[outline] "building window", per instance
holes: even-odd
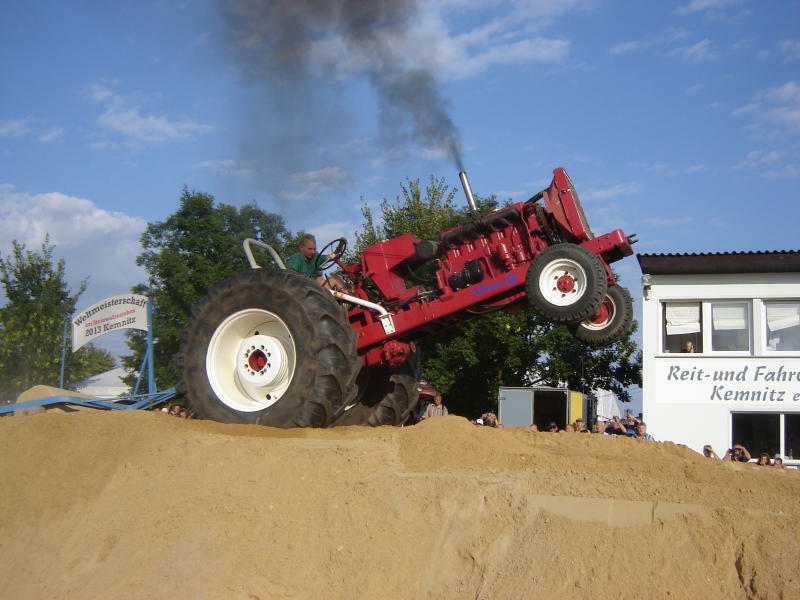
[[[791,414],[784,414],[784,451],[782,455],[789,459],[796,459],[800,458],[800,413],[795,413]]]
[[[767,327],[766,337],[768,350],[779,351],[800,351],[800,302],[794,301],[792,302],[765,302]]]
[[[772,458],[777,454],[788,460],[797,460],[800,456],[800,413],[732,413],[732,444],[740,444],[747,448],[754,460],[760,453],[765,452]],[[783,440],[781,440],[781,428],[783,432]]]
[[[664,304],[664,346],[663,351],[669,353],[692,352],[702,352],[702,327],[701,304],[697,302],[669,302]]]
[[[739,444],[747,448],[753,458],[757,457],[760,453],[765,452],[772,457],[780,452],[780,415],[765,413],[732,413],[732,444]]]
[[[750,323],[748,303],[740,302],[711,303],[712,323],[712,351],[750,351]]]

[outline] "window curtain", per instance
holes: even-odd
[[[722,304],[718,305],[712,305],[712,318],[714,330],[738,330],[747,329],[747,306],[743,304]]]
[[[800,325],[800,304],[796,303],[767,303],[766,310],[768,327],[770,331],[776,331]]]
[[[676,335],[694,333],[701,331],[700,322],[700,307],[699,303],[666,303],[666,329],[667,335]]]

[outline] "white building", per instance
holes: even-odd
[[[800,464],[800,251],[740,252],[705,254],[649,254],[637,255],[643,274],[643,411],[648,430],[659,440],[684,444],[699,452],[709,443],[720,456],[734,444],[743,444],[755,459],[760,452],[783,456],[788,464]]]

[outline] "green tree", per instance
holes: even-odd
[[[176,212],[164,221],[149,223],[140,239],[144,252],[137,257],[137,264],[144,267],[148,276],[147,282],[134,287],[133,292],[146,295],[153,300],[154,361],[156,383],[160,390],[175,385],[178,379],[175,358],[179,350],[181,329],[188,323],[191,305],[204,296],[212,285],[236,271],[249,267],[242,248],[242,241],[247,238],[255,238],[270,244],[284,257],[293,252],[298,237],[289,234],[280,215],[263,212],[253,203],[238,208],[215,202],[213,196],[184,188]],[[127,344],[133,353],[122,359],[124,365],[135,372],[140,368],[146,345],[146,333],[129,330]],[[257,255],[261,264],[270,264],[267,255]]]
[[[529,310],[510,314],[499,312],[489,313],[421,339],[423,370],[425,378],[444,394],[451,412],[472,417],[496,407],[498,386],[551,385],[566,384],[572,389],[588,392],[598,388],[613,390],[624,401],[629,399],[627,387],[641,384],[641,356],[630,336],[611,346],[595,351],[573,338],[564,326],[556,326],[533,311]],[[468,221],[467,209],[457,207],[453,201],[457,190],[447,186],[444,180],[432,177],[423,190],[418,179],[401,183],[401,194],[393,201],[381,200],[379,224],[368,205],[362,208],[364,222],[356,237],[356,249],[408,232],[422,239],[438,239],[439,233]],[[475,198],[482,213],[498,207],[496,198]]]
[[[0,386],[3,396],[10,399],[33,385],[42,384],[55,386],[59,384],[60,356],[65,322],[73,314],[77,300],[86,288],[86,280],[82,281],[77,292],[71,293],[65,280],[65,264],[63,259],[54,260],[54,247],[46,236],[39,251],[26,250],[24,244],[13,241],[10,255],[0,258],[0,281],[7,302],[0,310]],[[75,353],[67,352],[65,356],[65,385],[70,385],[90,376],[114,367],[114,360],[108,352],[89,344]]]

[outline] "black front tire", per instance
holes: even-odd
[[[270,269],[252,269],[237,273],[213,286],[206,297],[193,305],[191,321],[183,332],[178,361],[180,375],[179,390],[185,394],[190,407],[198,416],[222,422],[258,424],[284,428],[328,426],[354,398],[356,393],[355,380],[361,365],[356,353],[356,334],[349,325],[345,313],[329,292],[310,279],[290,272]]]
[[[533,308],[546,318],[557,323],[566,323],[580,321],[589,317],[597,311],[607,291],[607,281],[605,267],[596,255],[582,246],[568,243],[562,243],[547,248],[534,259],[527,272],[525,286],[529,301]]]
[[[608,286],[607,293],[598,311],[589,318],[577,323],[570,324],[569,329],[575,338],[597,348],[607,346],[620,340],[627,334],[631,327],[633,316],[633,302],[627,289],[617,285]]]

